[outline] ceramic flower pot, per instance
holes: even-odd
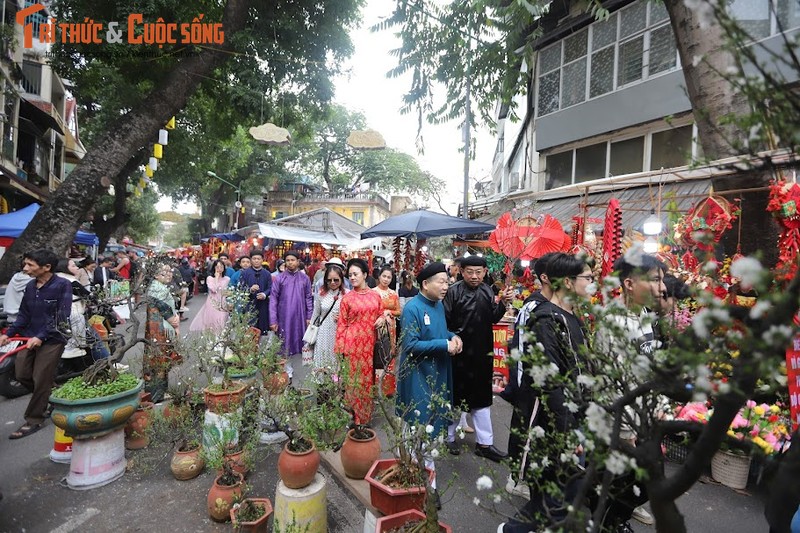
[[[145,384],[141,379],[138,385],[130,390],[103,397],[79,400],[65,400],[50,396],[49,401],[54,407],[51,417],[52,423],[64,430],[66,435],[75,438],[93,438],[103,436],[125,425],[127,421],[136,411],[140,403],[139,393]]]
[[[412,509],[391,515],[382,517],[377,520],[375,533],[385,533],[400,530],[405,526],[417,523],[425,520],[425,514],[418,510]],[[451,527],[439,521],[438,523],[440,533],[452,533]]]
[[[243,478],[240,474],[236,473],[237,482],[232,485],[222,485],[220,482],[222,476],[218,476],[215,480],[208,494],[207,501],[208,512],[211,519],[218,522],[224,522],[230,520],[230,511],[233,505],[235,499],[241,499]]]
[[[178,480],[187,480],[195,478],[203,471],[205,464],[201,454],[201,449],[198,445],[195,449],[183,451],[177,450],[175,451],[171,460],[170,467],[174,477]]]
[[[282,393],[285,390],[289,383],[289,378],[288,374],[285,370],[285,361],[279,361],[279,368],[277,371],[268,373],[264,372],[262,375],[264,389],[269,393],[274,395]]]
[[[291,489],[299,489],[308,486],[313,480],[320,463],[320,456],[315,446],[308,451],[299,453],[290,451],[288,441],[279,456],[278,463],[278,470],[280,478],[286,486]]]
[[[144,448],[148,445],[150,440],[147,431],[150,421],[152,415],[153,403],[145,400],[128,420],[125,427],[125,447],[129,450],[136,450]]]
[[[364,479],[372,464],[379,458],[381,450],[380,442],[377,438],[376,433],[371,429],[364,429],[371,435],[365,439],[358,439],[354,437],[355,430],[350,430],[344,443],[341,449],[340,456],[344,471],[347,477],[355,479]]]
[[[397,463],[397,459],[385,459],[375,461],[365,477],[370,486],[370,492],[371,504],[384,515],[389,515],[412,509],[423,509],[426,491],[426,486],[419,486],[403,488],[396,488],[387,485],[378,480],[379,475]],[[435,473],[426,468],[429,485],[433,480]]]
[[[264,514],[256,520],[248,521],[240,520],[238,516],[240,506],[235,506],[231,509],[230,514],[232,524],[241,531],[257,533],[265,533],[268,531],[267,526],[268,521],[273,512],[273,508],[270,499],[266,498],[247,498],[243,501],[247,501],[264,506]]]
[[[243,402],[247,385],[243,383],[234,382],[231,388],[219,391],[211,390],[208,388],[204,389],[204,396],[207,409],[213,413],[218,414],[228,413],[236,410]]]
[[[231,467],[234,471],[241,474],[246,477],[249,472],[248,468],[247,468],[245,459],[246,459],[244,450],[240,450],[232,453],[227,453],[224,455],[224,459]],[[222,473],[218,472],[220,474]]]

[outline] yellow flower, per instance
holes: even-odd
[[[770,408],[770,412],[774,414],[775,414],[779,413],[780,409],[777,405],[771,405]]]
[[[761,406],[760,405],[754,407],[753,410],[755,413],[755,414],[759,416],[763,416],[765,413],[765,409]]]
[[[728,429],[727,434],[729,436],[734,437],[736,436],[733,430],[732,429]]]

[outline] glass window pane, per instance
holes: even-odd
[[[586,55],[587,51],[587,30],[582,31],[569,37],[564,40],[564,64],[568,63]]]
[[[631,139],[611,143],[611,147],[609,171],[611,177],[634,173],[643,171],[643,164],[644,136]]]
[[[778,20],[783,30],[791,29],[800,26],[800,0],[778,0],[777,14]]]
[[[652,134],[652,146],[650,170],[656,170],[662,168],[670,168],[688,165],[691,160],[692,132],[692,125],[680,127]]]
[[[546,190],[552,189],[558,187],[572,184],[572,167],[573,151],[569,151],[547,156],[546,161],[547,175]]]
[[[575,176],[575,182],[577,183],[601,178],[605,177],[606,165],[606,153],[607,143],[601,143],[576,149]]]
[[[618,86],[622,86],[633,81],[642,79],[643,53],[643,37],[640,36],[619,46]]]
[[[639,1],[620,11],[620,39],[623,39],[645,29],[646,24],[647,3]]]
[[[652,75],[669,70],[675,67],[677,62],[676,58],[677,51],[672,27],[668,24],[652,31],[650,35],[649,75]]]
[[[562,89],[562,108],[564,108],[584,101],[586,90],[586,59],[584,58],[565,66],[562,70],[563,74]]]
[[[729,10],[731,15],[748,35],[754,39],[759,39],[770,35],[770,0],[733,0],[729,5]]]
[[[649,5],[650,14],[649,25],[652,26],[662,21],[668,20],[668,13],[662,1],[656,2],[651,1],[648,5]]]
[[[590,97],[598,96],[609,92],[613,89],[614,47],[607,47],[592,55],[592,59],[590,83]]]
[[[540,56],[540,72],[545,73],[553,70],[559,67],[561,63],[561,44],[560,42],[541,51]]]
[[[592,25],[592,49],[597,50],[615,42],[617,30],[617,20],[616,13],[604,21],[598,22]]]
[[[559,106],[560,71],[558,70],[540,77],[538,100],[539,116],[543,116],[558,110]]]

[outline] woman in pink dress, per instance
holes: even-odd
[[[193,332],[208,330],[217,332],[221,332],[227,320],[228,316],[226,296],[227,290],[230,280],[225,274],[225,265],[220,260],[216,260],[213,264],[211,270],[213,274],[207,278],[208,297],[205,303],[192,322],[190,326],[189,330]]]

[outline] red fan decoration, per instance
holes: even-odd
[[[565,251],[569,248],[571,241],[569,235],[565,233],[561,224],[556,218],[550,215],[545,215],[540,225],[533,228],[530,237],[526,239],[526,245],[521,255],[521,259],[529,259],[538,258],[548,253]]]
[[[602,278],[613,272],[613,265],[615,261],[621,254],[622,222],[622,214],[618,199],[612,198],[609,202],[606,210],[603,237],[603,247],[601,271],[600,277]]]
[[[789,279],[793,277],[797,268],[797,256],[800,249],[800,184],[781,181],[777,181],[770,186],[770,197],[767,210],[772,212],[781,227],[778,243],[779,251],[779,259],[776,269],[777,275],[784,279]]]
[[[713,243],[718,243],[723,233],[727,230],[732,228],[732,222],[736,220],[740,212],[738,202],[731,202],[719,196],[709,196],[695,206],[675,224],[675,241],[680,245],[691,248],[696,247],[702,250],[709,251],[713,250]],[[710,238],[703,238],[704,234]]]

